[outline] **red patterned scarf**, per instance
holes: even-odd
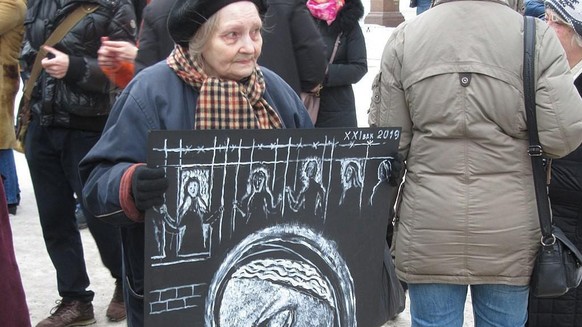
[[[267,102],[263,97],[266,87],[262,71],[257,67],[249,77],[242,82],[221,79],[207,76],[198,62],[193,61],[185,49],[177,45],[167,59],[167,63],[184,82],[192,86],[200,92],[197,103],[196,112],[195,129],[263,129],[282,128],[281,120],[278,114]]]

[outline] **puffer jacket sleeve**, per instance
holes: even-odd
[[[410,116],[407,102],[405,96],[403,86],[398,77],[401,75],[402,65],[402,59],[403,31],[405,24],[404,22],[393,32],[386,44],[382,56],[380,71],[376,76],[372,86],[373,92],[370,106],[368,114],[368,122],[371,127],[402,127],[399,149],[400,153],[406,158],[409,150],[412,137],[412,122]]]
[[[120,189],[121,179],[126,170],[135,163],[145,163],[147,158],[147,142],[148,130],[159,129],[159,124],[154,124],[157,120],[151,111],[146,109],[146,106],[131,95],[131,85],[120,95],[113,108],[101,139],[82,161],[79,168],[81,179],[84,185],[83,192],[84,202],[87,210],[104,221],[119,225],[127,224],[132,222],[121,209],[120,198]]]
[[[127,1],[119,1],[112,9],[106,8],[97,10],[112,10],[112,15],[106,30],[107,35],[111,40],[135,42],[137,30],[135,14],[132,4]],[[111,87],[110,82],[99,66],[96,57],[84,56],[84,60],[86,67],[85,73],[79,82],[78,86],[88,91],[104,93],[109,93]]]
[[[330,87],[356,84],[368,71],[367,60],[367,56],[365,40],[363,33],[359,25],[356,25],[352,30],[348,32],[342,38],[346,44],[344,46],[348,49],[345,53],[345,57],[336,56],[334,62],[329,65],[326,81],[323,87]]]
[[[546,155],[551,158],[562,157],[576,149],[582,141],[582,101],[574,85],[565,56],[554,30],[540,21],[536,21],[537,26],[536,30],[537,42],[536,53],[537,57],[536,66],[536,76],[538,76],[536,94],[536,108],[538,131],[541,145]]]

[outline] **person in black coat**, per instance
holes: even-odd
[[[582,146],[560,159],[553,159],[551,166],[551,178],[549,189],[553,221],[566,235],[578,249],[582,252]],[[574,78],[574,85],[582,96],[582,33],[582,21],[579,14],[582,10],[582,4],[574,0],[550,0],[545,3],[546,23],[556,31],[564,50]],[[532,327],[573,327],[582,325],[582,285],[557,298],[537,298],[531,295],[529,299],[528,318],[527,326]],[[574,110],[581,110],[582,108],[570,108]]]
[[[364,13],[364,8],[361,0],[346,0],[343,7],[333,7],[337,2],[333,0],[321,4],[313,0],[308,0],[307,6],[313,16],[326,45],[328,60],[331,56],[337,37],[341,34],[336,54],[332,63],[330,63],[323,83],[320,106],[316,127],[357,127],[357,122],[355,100],[352,85],[358,82],[368,71],[366,46],[364,36],[359,23]],[[331,19],[327,16],[331,9],[336,16]],[[327,6],[325,10],[318,10],[323,7]]]
[[[111,91],[113,87],[98,65],[97,54],[103,36],[112,40],[130,42],[135,41],[136,25],[134,7],[130,2],[119,0],[84,0],[80,1],[60,0],[27,0],[28,7],[25,22],[25,35],[20,57],[21,75],[25,85],[33,85],[29,104],[32,115],[25,137],[25,153],[34,191],[46,249],[55,268],[58,294],[61,299],[48,317],[39,323],[37,327],[78,325],[94,323],[95,319],[92,303],[95,293],[89,289],[90,281],[86,268],[82,242],[75,215],[77,202],[75,196],[82,197],[82,187],[77,168],[80,161],[99,139],[111,109]],[[101,259],[115,280],[114,294],[106,312],[107,317],[113,321],[125,320],[125,310],[122,295],[122,269],[120,237],[118,228],[100,220],[84,211],[88,227],[97,245]],[[48,38],[67,16],[72,14],[80,6],[84,6],[85,14],[52,48],[45,44]],[[41,72],[35,83],[29,79],[37,56],[41,57]],[[90,7],[95,7],[94,13],[86,10]]]
[[[303,92],[309,92],[323,81],[327,64],[325,53],[325,45],[305,5],[305,0],[266,0],[268,7],[264,20],[263,43],[262,53],[258,60],[259,64],[272,70],[281,77],[299,94]]]
[[[167,24],[167,18],[169,12],[176,0],[152,0],[143,11],[143,19],[141,28],[138,39],[138,52],[135,61],[135,72],[136,74],[145,68],[166,58],[170,53],[174,47],[174,43],[168,31]]]

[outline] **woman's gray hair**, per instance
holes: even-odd
[[[213,15],[204,23],[203,23],[194,35],[189,41],[188,50],[190,55],[192,59],[202,65],[202,52],[207,43],[214,32],[218,24],[218,15]]]

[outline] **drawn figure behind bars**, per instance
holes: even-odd
[[[359,216],[361,207],[362,178],[360,171],[360,166],[358,162],[354,161],[348,161],[342,165],[341,183],[342,181],[342,193],[339,202],[339,207],[344,213],[350,217],[355,217]]]
[[[387,186],[387,183],[392,170],[392,165],[390,160],[385,160],[380,163],[378,167],[377,174],[378,181],[374,186],[371,193],[369,200],[369,206],[375,206],[380,207],[384,205],[383,201],[385,201],[389,199],[388,195],[391,190],[391,188]]]
[[[164,217],[164,230],[162,243],[157,244],[162,251],[162,258],[169,254],[176,255],[186,255],[201,252],[207,250],[212,228],[210,225],[220,218],[223,211],[223,206],[219,207],[215,212],[209,213],[208,207],[205,197],[206,193],[202,193],[203,186],[199,177],[195,175],[185,174],[181,199],[176,218],[173,218],[169,213],[165,204],[158,210]]]
[[[277,213],[279,204],[281,203],[282,197],[280,194],[276,202],[274,202],[274,198],[268,184],[269,178],[268,170],[265,167],[262,166],[252,169],[247,184],[247,192],[241,199],[240,203],[236,201],[233,203],[234,209],[240,213],[244,219],[246,225],[250,222],[265,222],[269,220],[270,216]]]
[[[294,195],[295,191],[288,186],[286,188],[287,196],[290,208],[295,212],[300,212],[304,215],[314,216],[312,218],[322,218],[324,205],[325,191],[321,183],[320,164],[316,158],[309,158],[305,161],[302,175],[303,179],[303,187],[295,197]]]

